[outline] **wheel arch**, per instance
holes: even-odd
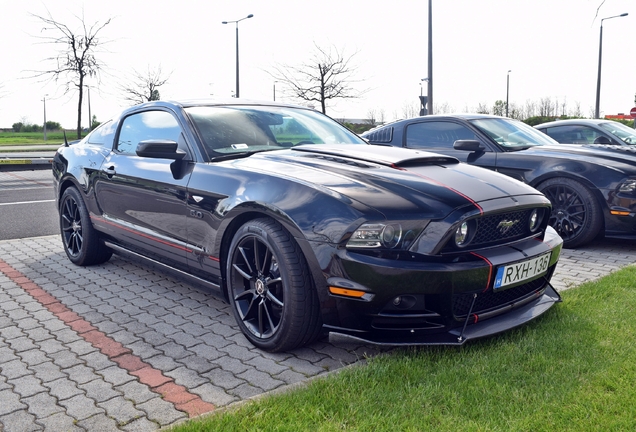
[[[226,217],[227,224],[219,230],[220,236],[218,256],[220,261],[221,279],[222,286],[221,290],[226,300],[229,300],[228,296],[228,292],[226,268],[229,250],[232,240],[240,227],[250,221],[263,218],[269,218],[278,222],[288,231],[299,246],[303,254],[311,272],[315,288],[319,291],[319,296],[321,291],[318,286],[324,278],[317,259],[302,230],[287,214],[277,209],[275,210],[267,206],[254,203],[246,203],[232,211],[238,213],[232,217]],[[323,285],[326,286],[326,280]]]
[[[574,175],[568,172],[558,171],[560,172],[548,172],[532,180],[529,185],[537,189],[541,183],[543,183],[548,180],[558,178],[567,178],[571,180],[576,181],[582,184],[591,192],[600,208],[601,208],[604,215],[606,215],[609,210],[604,196],[597,186],[585,177]],[[603,230],[605,225],[605,217],[603,219]]]
[[[600,219],[598,222],[598,231],[596,235],[597,238],[604,236],[608,217],[610,216],[608,204],[600,189],[590,181],[587,178],[560,172],[558,173],[552,173],[549,175],[542,176],[538,181],[533,181],[530,185],[540,191],[541,185],[551,180],[566,179],[575,182],[583,186],[590,193],[593,200],[600,211]]]

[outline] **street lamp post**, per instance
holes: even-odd
[[[276,101],[276,85],[277,81],[274,81],[273,84],[273,101]]]
[[[428,3],[428,85],[427,94],[428,114],[431,115],[433,114],[433,57],[432,34],[432,0],[429,0]]]
[[[43,114],[44,119],[43,126],[43,138],[45,142],[47,139],[47,127],[46,122],[47,124],[46,115],[46,96],[48,96],[48,94],[45,94],[43,98],[43,109],[44,107]]]
[[[509,115],[509,77],[511,70],[508,70],[507,77],[507,87],[506,106],[506,117],[510,116]]]
[[[601,78],[602,56],[602,47],[603,25],[603,20],[610,19],[619,17],[623,17],[628,15],[628,13],[624,13],[619,15],[608,17],[601,19],[600,29],[599,48],[599,57],[598,66],[597,85],[596,95],[595,116],[596,119],[600,118],[600,96]]]
[[[245,17],[238,20],[232,21],[223,21],[222,24],[236,23],[236,88],[234,97],[239,98],[239,36],[238,23],[243,20],[251,18],[255,15],[251,14]]]

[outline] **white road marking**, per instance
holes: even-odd
[[[48,200],[32,201],[20,202],[0,203],[0,206],[16,205],[23,204],[29,204],[42,203],[55,202],[55,200],[53,198],[52,200]]]

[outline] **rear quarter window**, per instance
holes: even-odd
[[[114,122],[110,120],[99,125],[99,126],[87,136],[87,142],[92,145],[96,145],[101,146],[108,148],[112,148],[116,127]]]

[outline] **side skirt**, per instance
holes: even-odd
[[[185,279],[190,282],[213,292],[212,293],[225,301],[220,285],[191,274],[177,268],[168,265],[130,250],[110,241],[104,241],[105,245],[119,255],[129,257],[152,267],[171,274],[177,277]]]

